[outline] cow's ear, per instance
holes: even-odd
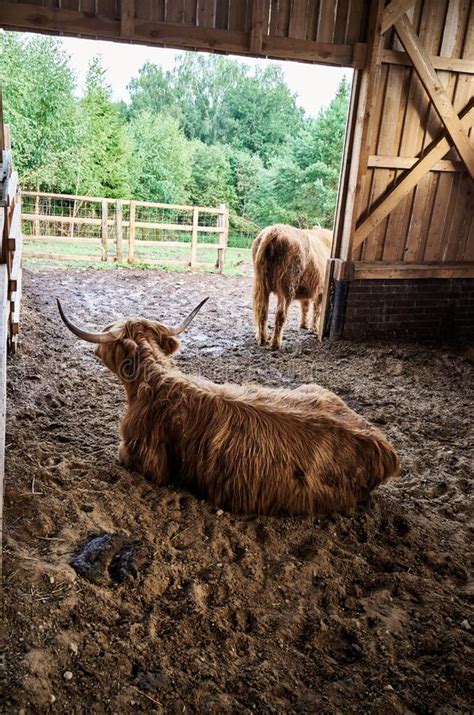
[[[160,336],[159,345],[162,350],[166,355],[170,355],[176,352],[180,348],[180,343],[179,339],[174,336],[170,335],[164,335]]]

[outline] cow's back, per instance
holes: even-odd
[[[304,231],[287,225],[277,224],[264,229],[254,241],[252,250],[256,280],[262,280],[267,291],[285,295],[289,297],[296,297],[300,283],[306,269],[310,255],[310,240]]]

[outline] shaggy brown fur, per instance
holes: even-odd
[[[179,348],[179,342],[170,329],[156,322],[142,319],[115,322],[107,327],[118,336],[114,342],[97,346],[96,353],[106,366],[120,377],[127,392],[128,408],[121,422],[119,458],[128,467],[140,472],[160,485],[173,481],[191,489],[217,506],[239,513],[266,514],[323,514],[352,508],[375,487],[398,473],[398,458],[393,448],[380,432],[351,410],[334,394],[316,385],[306,385],[294,390],[272,389],[255,386],[219,385],[181,373],[170,356]]]
[[[254,241],[252,247],[252,253],[254,265],[254,286],[253,305],[256,328],[256,340],[262,346],[268,341],[267,328],[269,298],[271,293],[277,294],[277,305],[274,329],[271,341],[271,349],[280,349],[282,341],[282,333],[291,302],[296,299],[301,301],[301,328],[308,328],[308,315],[310,303],[313,303],[313,313],[312,328],[316,331],[320,309],[327,261],[330,256],[332,232],[325,229],[304,230],[285,225],[274,225],[264,229]]]

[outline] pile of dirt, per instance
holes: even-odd
[[[319,343],[313,335],[298,330],[295,307],[280,354],[256,346],[251,319],[251,279],[199,274],[91,270],[25,273],[22,352],[10,362],[4,555],[7,703],[8,713],[244,713],[466,713],[472,711],[471,672],[474,621],[468,581],[472,368],[468,353],[447,348],[392,344]],[[370,502],[351,514],[326,518],[244,518],[215,510],[183,490],[155,487],[117,464],[117,423],[125,402],[121,386],[96,360],[91,346],[75,340],[60,323],[54,301],[57,294],[72,317],[95,328],[125,314],[142,314],[176,324],[205,294],[212,297],[185,337],[178,360],[182,370],[218,381],[251,381],[273,386],[295,386],[311,380],[333,390],[386,433],[400,452],[402,463],[401,479],[376,490]]]

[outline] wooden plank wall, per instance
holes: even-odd
[[[164,46],[220,52],[231,52],[265,57],[284,58],[345,66],[362,67],[365,60],[365,50],[368,3],[361,0],[27,0],[0,1],[0,26],[10,29],[21,29],[104,39],[114,39]]]
[[[353,261],[392,263],[454,263],[474,261],[473,203],[473,184],[456,151],[452,150],[421,179],[413,190],[369,234],[362,244],[353,251]],[[381,76],[378,88],[369,148],[368,169],[361,178],[361,200],[356,222],[358,226],[409,168],[414,158],[423,154],[435,139],[442,135],[443,126],[421,82],[406,55],[393,27],[385,36],[382,54]],[[437,70],[437,74],[457,114],[465,107],[474,93],[474,5],[468,0],[419,0],[406,12],[421,41],[431,56],[470,61],[467,72]]]

